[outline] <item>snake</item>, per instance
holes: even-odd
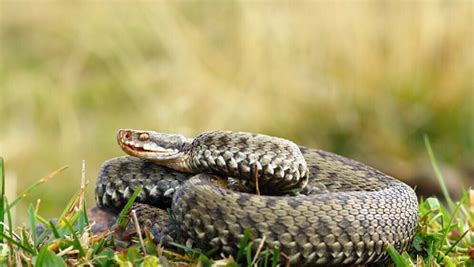
[[[286,262],[292,265],[304,266],[351,265],[385,262],[390,258],[387,249],[390,245],[400,252],[408,250],[416,233],[418,222],[417,196],[410,186],[374,168],[331,152],[300,146],[286,139],[261,134],[218,130],[205,132],[193,138],[188,138],[182,135],[140,130],[122,129],[117,132],[118,145],[129,155],[107,160],[101,167],[96,185],[96,203],[99,208],[120,210],[137,189],[141,188],[135,207],[141,223],[153,226],[163,242],[178,240],[202,249],[217,248],[224,253],[235,255],[248,230],[251,234],[252,242],[250,246],[253,253],[278,249]]]

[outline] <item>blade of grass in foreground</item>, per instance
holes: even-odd
[[[117,224],[118,224],[124,227],[126,226],[127,221],[125,218],[125,217],[128,213],[136,199],[140,193],[142,189],[142,187],[140,187],[136,189],[120,213],[117,220]]]
[[[5,197],[5,186],[4,167],[4,162],[2,157],[0,157],[0,177],[2,185],[1,189],[0,202],[0,233],[3,233],[4,231],[4,227],[3,223],[4,221],[5,201],[4,203]],[[3,241],[3,236],[0,236],[0,243],[4,242]]]
[[[387,249],[387,251],[391,257],[396,267],[409,267],[414,265],[410,262],[410,256],[405,252],[402,254],[399,253],[393,246],[389,246]]]
[[[46,183],[47,181],[66,169],[68,168],[68,166],[64,166],[58,169],[46,176],[40,179],[32,185],[30,186],[21,193],[17,198],[12,201],[8,207],[8,209],[11,209],[13,207],[22,199],[29,193],[34,189],[41,184]]]
[[[36,229],[37,229],[36,217],[36,213],[32,205],[30,205],[30,206],[28,209],[28,216],[30,224],[30,229],[31,235],[35,249],[38,245],[37,237],[37,233]]]
[[[37,254],[36,253],[34,250],[29,247],[22,245],[22,243],[18,241],[17,241],[11,237],[6,235],[5,234],[0,232],[0,236],[2,239],[4,238],[13,244],[27,252],[33,255]]]
[[[46,247],[48,246],[43,246],[36,259],[35,265],[38,266],[51,266],[66,267],[67,265],[61,257],[57,255],[52,251],[51,251]]]
[[[461,208],[462,204],[466,201],[467,197],[467,196],[466,192],[462,197],[458,204],[456,205],[454,210],[448,220],[448,222],[444,229],[442,231],[443,236],[442,240],[448,240],[448,235],[451,229],[451,225],[452,225],[455,218],[456,218],[460,208]],[[440,245],[438,248],[438,250],[442,250],[443,243],[440,243]],[[451,248],[449,248],[447,252],[448,252],[453,249]]]
[[[245,248],[248,244],[250,240],[251,236],[251,232],[249,229],[245,229],[244,232],[244,236],[241,241],[240,244],[238,252],[236,258],[236,260],[238,263],[244,254],[245,250]]]
[[[273,249],[273,250],[272,267],[276,267],[279,261],[281,252],[280,249],[276,248]]]
[[[78,236],[75,229],[74,228],[68,220],[64,219],[63,220],[63,221],[68,229],[69,229],[72,235],[73,239],[74,248],[75,248],[79,251],[79,255],[81,256],[85,256],[86,254]]]
[[[13,236],[13,230],[12,215],[10,210],[6,209],[5,208],[3,212],[7,211],[6,212],[6,213],[8,224],[8,230],[9,236]],[[9,202],[6,196],[4,196],[4,206],[2,207],[8,207]],[[2,226],[3,228],[3,223]],[[3,233],[2,231],[1,233]]]
[[[445,180],[440,170],[437,162],[433,152],[431,146],[429,139],[427,135],[424,135],[424,140],[425,144],[431,163],[434,170],[442,191],[445,198],[452,212],[454,210],[455,206],[455,205],[450,196],[448,190],[444,181]]]

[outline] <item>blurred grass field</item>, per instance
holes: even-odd
[[[428,134],[451,189],[474,185],[474,7],[470,1],[428,1],[417,4],[381,2],[245,2],[237,1],[215,2],[75,2],[63,1],[33,2],[1,1],[0,6],[1,55],[0,76],[0,155],[5,158],[8,196],[15,196],[36,180],[64,165],[71,167],[27,198],[32,204],[41,197],[41,211],[44,216],[57,216],[80,185],[82,159],[86,160],[86,176],[89,181],[89,205],[93,205],[93,186],[100,164],[106,159],[123,154],[116,144],[115,133],[118,128],[134,128],[181,133],[192,136],[206,130],[223,129],[261,132],[291,139],[300,144],[329,150],[369,164],[410,183],[421,193],[430,193],[435,182],[422,137]],[[16,213],[25,215],[26,203]]]

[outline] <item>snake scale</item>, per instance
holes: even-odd
[[[119,145],[130,155],[106,161],[101,168],[96,187],[96,201],[99,208],[121,209],[136,188],[142,187],[135,206],[141,222],[157,229],[155,233],[163,240],[192,241],[193,245],[204,249],[216,247],[226,253],[235,253],[246,229],[250,229],[253,240],[253,252],[263,242],[265,248],[272,249],[278,247],[292,265],[345,265],[364,264],[384,261],[388,258],[387,247],[392,244],[399,252],[407,250],[416,232],[418,216],[416,194],[409,186],[373,168],[330,152],[299,146],[285,139],[259,134],[241,132],[219,131],[206,132],[192,139],[180,135],[134,130],[119,130],[117,137]],[[171,206],[174,227],[171,231],[169,214],[163,210]],[[242,186],[248,188],[247,192],[235,191]]]

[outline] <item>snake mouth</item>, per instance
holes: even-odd
[[[130,142],[124,142],[119,145],[123,151],[132,156],[147,160],[156,163],[160,165],[169,167],[172,165],[176,165],[176,167],[180,167],[179,163],[181,158],[183,157],[184,153],[176,149],[169,149],[161,147],[154,143],[150,142],[143,144],[134,144]],[[178,165],[174,164],[178,161]],[[182,171],[186,171],[186,169],[182,169]]]
[[[169,154],[174,154],[179,153],[179,150],[175,149],[169,149],[161,147],[151,142],[150,142],[143,144],[135,144],[131,142],[127,141],[122,141],[121,144],[122,148],[123,148],[129,151],[139,153],[148,153]]]

